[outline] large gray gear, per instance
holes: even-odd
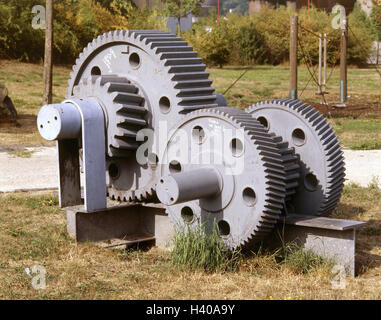
[[[260,102],[245,110],[267,127],[268,131],[282,137],[283,141],[288,142],[290,146],[295,149],[295,153],[299,157],[300,173],[299,185],[296,192],[288,203],[288,211],[295,214],[328,216],[337,205],[342,193],[345,175],[344,159],[340,144],[334,131],[323,115],[312,107],[297,100],[283,99]]]
[[[217,107],[218,103],[214,89],[211,85],[212,81],[208,79],[209,75],[197,54],[185,41],[175,35],[164,31],[150,30],[117,30],[102,35],[92,41],[82,52],[73,67],[67,93],[67,98],[73,97],[74,89],[82,79],[97,75],[107,76],[112,75],[128,79],[133,85],[139,89],[139,94],[145,98],[146,117],[147,127],[155,130],[155,139],[159,140],[156,132],[160,122],[166,122],[169,129],[181,120],[183,115],[197,109]],[[115,180],[109,191],[110,197],[127,201],[144,201],[155,196],[154,188],[157,177],[156,165],[141,166],[136,162],[127,157],[126,163],[122,163],[119,158],[115,160],[121,168],[127,166],[134,176],[133,181],[126,179],[127,183],[123,183],[123,173]]]
[[[189,143],[198,143],[193,141],[191,132],[195,128],[201,128],[205,134],[205,139],[212,139],[231,129],[242,131],[243,151],[239,155],[244,162],[244,170],[237,175],[225,176],[221,194],[217,200],[209,199],[201,199],[173,205],[166,206],[167,213],[174,224],[181,227],[187,226],[194,227],[204,222],[209,231],[215,219],[218,224],[222,221],[228,224],[230,233],[221,237],[226,248],[233,249],[246,244],[258,241],[272,231],[282,212],[286,192],[285,185],[285,174],[282,156],[274,139],[259,122],[243,111],[234,108],[220,107],[220,108],[200,110],[188,114],[179,124],[170,139],[161,165],[161,175],[165,176],[171,173],[171,165],[173,159],[166,159],[172,148],[176,148],[176,140],[181,131],[188,133]],[[224,161],[219,165],[211,165],[223,176],[222,169],[226,167],[233,157],[231,152],[209,149],[206,143],[205,150],[196,148],[190,156],[198,159],[197,155],[222,153]],[[174,159],[180,162],[181,172],[202,168],[204,165],[188,163],[181,164],[181,160]],[[191,210],[194,217],[191,221],[184,220],[184,211]]]

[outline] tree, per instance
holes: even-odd
[[[53,57],[52,58],[53,52],[53,0],[46,0],[46,25],[45,48],[44,71],[44,90],[43,101],[46,105],[52,103],[52,83],[53,81],[52,76],[53,65],[52,61]]]
[[[165,5],[164,12],[166,16],[172,16],[177,18],[178,24],[177,28],[178,28],[177,34],[181,37],[181,29],[180,24],[181,18],[186,17],[190,13],[196,15],[200,13],[202,5],[205,0],[161,0],[159,1]]]

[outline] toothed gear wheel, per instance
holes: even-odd
[[[209,233],[216,219],[224,246],[230,250],[260,240],[272,231],[281,214],[285,197],[285,174],[282,156],[274,139],[259,122],[243,111],[234,108],[222,107],[216,109],[199,110],[186,115],[170,138],[161,163],[161,175],[165,176],[177,171],[184,172],[210,166],[217,170],[222,178],[222,190],[219,196],[166,206],[167,213],[174,224],[178,227],[182,228],[186,226],[193,228],[203,223]],[[183,158],[176,150],[187,143],[191,152]],[[199,137],[195,137],[194,130],[197,130]],[[208,158],[206,163],[199,160]],[[208,159],[213,159],[209,164]],[[188,141],[184,141],[184,135]]]
[[[154,130],[154,140],[159,144],[159,123],[166,123],[168,130],[180,121],[183,115],[195,110],[205,108],[213,108],[218,106],[217,96],[214,92],[206,67],[193,49],[184,40],[169,32],[153,30],[117,30],[102,35],[92,41],[82,52],[74,65],[68,87],[67,98],[73,97],[74,89],[82,80],[92,76],[116,76],[128,79],[135,87],[139,88],[139,94],[145,98],[146,117],[147,127]],[[121,172],[120,177],[112,180],[112,185],[109,190],[110,197],[127,201],[143,201],[155,198],[154,188],[157,177],[156,164],[143,166],[128,158],[127,163],[121,163],[116,159]],[[128,178],[124,184],[122,171],[129,171],[134,178]],[[120,139],[116,139],[117,144],[123,145]],[[116,153],[122,148],[117,146]],[[123,170],[126,166],[127,170]]]
[[[125,78],[112,75],[107,76],[93,76],[81,80],[79,84],[75,87],[73,96],[76,98],[85,99],[89,97],[96,97],[103,109],[106,119],[107,143],[108,153],[110,157],[121,157],[131,155],[138,148],[139,144],[136,138],[138,131],[148,126],[145,117],[147,111],[145,107],[145,100],[143,96],[139,94],[139,88],[131,84],[129,80]]]
[[[284,168],[285,172],[286,192],[286,196],[285,201],[286,203],[291,200],[293,195],[296,194],[296,190],[299,184],[299,180],[300,176],[299,171],[300,171],[299,160],[295,153],[293,148],[289,148],[289,144],[283,141],[282,137],[276,135],[272,133],[271,135],[276,143],[279,150],[281,154],[282,161]]]
[[[322,114],[312,107],[297,100],[283,99],[260,102],[245,110],[267,127],[268,131],[274,133],[279,136],[292,147],[299,158],[300,173],[299,184],[295,193],[287,203],[287,212],[305,215],[328,216],[337,205],[342,193],[345,177],[345,167],[342,149],[333,129]]]

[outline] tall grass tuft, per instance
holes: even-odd
[[[278,253],[278,258],[280,258],[285,266],[293,272],[297,274],[306,274],[320,270],[323,271],[328,271],[333,267],[334,263],[332,260],[323,258],[310,250],[306,250],[300,246],[295,243],[291,242],[284,245],[282,249]]]
[[[171,264],[179,269],[202,270],[209,273],[215,272],[234,271],[238,269],[242,260],[241,250],[229,251],[225,249],[219,235],[218,226],[217,228],[216,222],[211,233],[205,232],[205,226],[201,225],[195,228],[183,227],[185,228],[178,228],[173,239],[173,249],[171,253]]]

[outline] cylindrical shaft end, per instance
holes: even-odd
[[[46,105],[41,108],[37,119],[37,123],[40,134],[44,139],[51,141],[56,140],[70,139],[79,138],[81,131],[81,116],[79,111],[73,104],[69,103],[63,103],[59,104]]]
[[[220,193],[222,189],[222,179],[218,171],[212,168],[203,168],[194,170],[186,172],[178,173],[162,177],[159,181],[157,188],[157,196],[162,203],[166,205],[173,205],[185,202],[214,196]]]

